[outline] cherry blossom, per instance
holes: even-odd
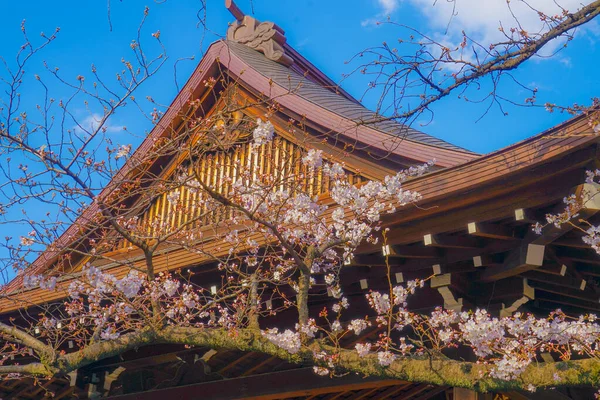
[[[130,154],[132,146],[130,144],[126,145],[121,145],[117,151],[115,155],[115,159],[125,158]]]
[[[382,351],[384,352],[379,352],[377,353],[379,364],[385,367],[391,365],[396,358],[395,354],[389,351]]]
[[[358,335],[370,325],[369,322],[363,319],[361,320],[352,320],[349,325],[348,329],[353,331],[355,335]]]
[[[357,343],[355,346],[355,348],[358,353],[359,357],[361,357],[361,358],[365,356],[370,353],[371,348],[371,344],[367,343]]]
[[[280,334],[277,328],[273,328],[265,331],[263,333],[264,336],[273,343],[278,346],[292,354],[296,353],[300,350],[301,342],[299,334],[294,332],[290,330],[286,330]]]
[[[322,155],[322,150],[310,149],[307,153],[302,159],[303,164],[309,167],[309,169],[313,170],[318,168],[322,166],[323,162]]]
[[[274,128],[270,121],[264,122],[259,118],[257,121],[257,127],[253,131],[253,137],[254,145],[257,146],[267,143],[272,140],[274,133]]]

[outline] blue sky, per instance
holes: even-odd
[[[100,74],[111,79],[120,68],[121,57],[130,57],[129,42],[133,39],[145,4],[151,8],[144,39],[150,42],[149,34],[160,29],[162,40],[168,50],[169,61],[158,77],[138,95],[149,95],[167,105],[177,93],[173,78],[173,62],[179,58],[195,56],[195,60],[178,62],[178,80],[180,85],[185,81],[209,44],[225,33],[228,22],[233,19],[224,7],[221,0],[208,0],[207,17],[208,33],[196,26],[200,2],[196,0],[169,0],[160,4],[147,0],[112,1],[111,16],[113,30],[109,30],[106,1],[86,2],[67,0],[56,3],[36,0],[25,2],[4,2],[0,7],[1,55],[10,60],[21,43],[19,24],[25,18],[31,36],[35,39],[39,31],[50,32],[56,27],[61,28],[58,40],[34,60],[28,71],[29,75],[43,70],[42,61],[46,60],[50,66],[60,66],[62,75],[71,79],[80,74],[89,76],[91,63],[96,65]],[[383,42],[394,43],[401,32],[397,27],[374,25],[373,20],[384,20],[387,14],[395,21],[413,26],[428,34],[443,35],[448,16],[441,7],[431,8],[431,0],[298,0],[262,1],[238,0],[238,5],[248,14],[253,13],[260,20],[274,21],[284,29],[289,43],[337,82],[352,68],[344,62],[363,49]],[[472,150],[483,153],[495,150],[542,131],[563,120],[565,116],[538,110],[507,107],[508,117],[494,109],[479,122],[485,106],[466,103],[453,96],[436,105],[434,122],[419,129]],[[516,73],[523,83],[540,88],[540,98],[556,101],[585,103],[598,92],[600,85],[596,69],[600,60],[597,22],[577,35],[576,39],[555,59],[530,61]],[[477,1],[461,0],[465,8],[459,9],[447,39],[452,40],[452,30],[468,29],[468,33],[486,40],[496,29],[504,7],[504,0]],[[115,116],[111,123],[114,127],[115,141],[119,140],[119,126],[124,125],[141,136],[151,125],[136,114],[125,111]],[[367,83],[361,76],[344,81],[344,88],[357,97],[361,96]],[[22,96],[32,106],[39,97],[39,88],[33,81],[25,83]],[[527,96],[516,88],[509,88],[510,94],[521,100]],[[59,88],[54,88],[56,98],[69,94]],[[87,115],[83,104],[75,105],[81,108],[81,119]],[[374,98],[368,97],[365,104],[372,107]],[[570,4],[575,0],[563,0]]]

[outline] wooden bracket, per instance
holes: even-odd
[[[441,295],[444,300],[444,308],[451,310],[457,311],[461,311],[463,306],[463,299],[461,298],[456,299],[449,286],[451,285],[451,273],[446,274],[433,276],[430,282],[431,288],[436,288]]]
[[[75,370],[67,374],[69,376],[70,386],[72,387],[76,385],[77,378],[78,374],[78,370]]]
[[[500,311],[500,317],[506,317],[511,315],[519,309],[522,305],[526,303],[530,300],[535,300],[535,289],[529,285],[527,279],[523,279],[523,296],[517,300],[512,303],[509,307],[505,307],[504,303],[502,304],[502,308]]]
[[[103,387],[104,391],[109,392],[112,384],[126,368],[119,366],[109,374],[106,370],[105,377]]]

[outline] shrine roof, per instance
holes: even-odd
[[[292,59],[302,58],[302,66],[293,65],[288,66],[269,59],[263,54],[243,44],[227,40],[227,45],[231,52],[240,58],[248,65],[265,77],[271,79],[279,85],[320,107],[324,108],[343,117],[353,121],[358,124],[367,125],[384,133],[391,134],[412,141],[445,149],[460,151],[471,154],[477,154],[465,149],[397,122],[388,117],[380,115],[368,109],[341,89],[337,84],[326,85],[327,81],[332,83],[331,79],[317,83],[311,79],[311,75],[323,73],[314,70],[314,66],[305,67],[305,60],[286,43],[285,47],[293,52]]]

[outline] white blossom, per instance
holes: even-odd
[[[600,253],[600,226],[590,226],[586,231],[584,236],[582,238],[583,242],[589,245],[598,253]]]
[[[331,324],[331,328],[332,332],[338,332],[342,330],[342,328],[341,323],[337,320],[336,320]]]
[[[121,145],[117,151],[115,155],[115,159],[117,159],[124,158],[128,156],[131,150],[132,146],[133,145],[129,144],[127,145]]]
[[[307,335],[307,337],[313,338],[318,330],[318,327],[314,319],[309,319],[307,323],[305,324],[296,324],[295,329],[299,332],[303,333]]]
[[[34,239],[31,237],[26,236],[22,236],[21,235],[20,240],[21,245],[26,246],[30,246],[34,244]]]
[[[115,282],[115,288],[121,292],[127,297],[130,298],[136,296],[141,288],[144,281],[144,276],[136,271],[130,271],[128,275],[119,281]]]
[[[264,122],[259,118],[257,121],[257,127],[253,131],[253,143],[256,147],[270,142],[273,138],[274,132],[274,128],[270,121]]]
[[[321,167],[323,161],[322,158],[322,150],[310,149],[306,155],[302,159],[303,164],[305,165],[310,169],[316,169],[320,167]]]
[[[267,339],[277,346],[287,351],[292,354],[296,354],[300,350],[301,344],[300,335],[296,332],[294,332],[288,329],[281,333],[279,333],[277,328],[274,328],[263,331],[262,333]]]
[[[49,290],[54,290],[56,286],[57,282],[57,277],[46,277],[39,275],[23,275],[23,285],[25,289],[32,289],[38,287],[42,289]]]
[[[396,355],[389,351],[382,351],[384,352],[379,352],[377,353],[378,359],[379,364],[383,366],[388,366],[392,364],[396,358]]]
[[[113,329],[115,328],[109,327],[102,331],[100,337],[104,340],[111,340],[118,339],[120,336],[120,334]]]
[[[371,348],[371,344],[367,343],[357,343],[355,346],[355,348],[358,354],[361,358],[369,354]]]
[[[172,206],[177,204],[179,200],[180,196],[180,192],[176,190],[174,191],[172,191],[166,196],[167,200],[171,205]]]
[[[349,324],[348,329],[354,331],[354,335],[358,335],[369,326],[369,324],[366,320],[362,319],[354,319],[356,320],[352,320]]]

